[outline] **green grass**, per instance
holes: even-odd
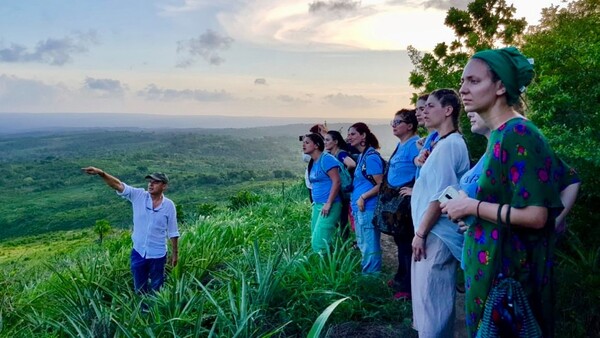
[[[332,311],[327,311],[327,326],[349,321],[402,323],[411,314],[406,302],[390,302],[391,292],[385,286],[386,275],[379,278],[362,277],[359,268],[360,253],[347,249],[339,240],[323,258],[311,252],[309,245],[309,221],[310,209],[302,182],[291,186],[287,186],[283,197],[280,188],[259,194],[255,203],[234,210],[222,206],[211,216],[202,216],[181,226],[180,261],[177,267],[170,269],[166,285],[157,295],[140,296],[133,294],[129,269],[130,240],[126,231],[117,228],[99,246],[92,231],[68,232],[25,238],[4,243],[2,248],[32,252],[48,243],[55,248],[73,248],[64,254],[46,257],[30,254],[37,264],[30,264],[20,270],[6,269],[8,261],[0,261],[1,310],[0,337],[92,337],[159,337],[166,336],[189,337],[287,337],[306,336],[315,323],[326,324],[320,314],[338,299],[349,297]],[[149,306],[149,313],[142,313],[142,304]]]
[[[207,203],[227,204],[229,197],[242,190],[260,191],[295,182],[302,175],[304,165],[299,156],[300,149],[297,141],[286,137],[265,137],[258,135],[253,138],[185,131],[96,131],[0,137],[0,150],[3,155],[0,161],[0,185],[5,193],[0,195],[0,241],[21,236],[27,236],[65,230],[79,229],[93,226],[98,219],[107,219],[113,227],[128,228],[131,222],[131,212],[127,202],[119,198],[97,177],[91,177],[81,173],[80,168],[90,165],[100,167],[132,186],[145,187],[144,176],[153,171],[163,171],[168,173],[172,181],[166,194],[185,209],[194,209],[198,204]]]

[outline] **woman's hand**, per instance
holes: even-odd
[[[418,141],[417,139],[416,145],[418,150],[420,151],[424,145],[426,138],[427,137],[421,137]]]
[[[465,233],[468,230],[469,226],[463,221],[459,221],[458,223],[458,227],[457,232],[461,234]]]
[[[461,190],[458,197],[441,204],[440,206],[442,213],[447,213],[449,220],[457,221],[475,213],[470,210],[475,210],[472,205],[477,205],[478,201],[474,199],[468,197],[465,192]]]
[[[413,188],[411,187],[402,187],[399,191],[400,195],[403,197],[408,196],[412,196],[412,192]]]
[[[419,261],[422,259],[426,259],[426,253],[425,249],[426,243],[426,237],[416,233],[413,239],[412,244],[413,257],[414,261]]]
[[[321,215],[327,217],[330,211],[331,207],[331,203],[325,203],[322,208],[321,211]]]
[[[426,149],[424,150],[422,150],[418,157],[416,157],[414,161],[415,165],[420,166],[420,167],[424,165],[425,161],[426,161],[430,154],[430,150]]]
[[[363,212],[365,209],[365,201],[362,195],[361,195],[357,201],[357,205],[359,209],[359,211]]]

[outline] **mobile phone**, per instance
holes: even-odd
[[[458,191],[452,186],[448,186],[440,195],[437,200],[441,203],[445,203],[452,199],[457,198],[459,195]]]

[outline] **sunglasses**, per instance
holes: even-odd
[[[407,123],[406,121],[399,119],[395,119],[390,121],[390,125],[393,127],[395,127],[401,124],[402,123]]]

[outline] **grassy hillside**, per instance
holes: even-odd
[[[283,193],[278,189],[261,193],[258,198],[235,210],[220,207],[210,216],[201,216],[181,226],[180,261],[176,269],[171,269],[165,286],[157,295],[143,297],[133,294],[129,269],[130,240],[126,231],[116,229],[100,246],[89,231],[77,231],[12,240],[0,244],[0,251],[9,252],[10,258],[0,258],[0,337],[58,337],[67,336],[90,337],[206,337],[262,337],[274,334],[281,337],[305,337],[322,310],[337,300],[350,297],[336,308],[328,324],[359,322],[362,326],[376,323],[379,328],[401,336],[410,335],[410,302],[391,302],[391,290],[385,286],[386,274],[376,277],[361,277],[359,265],[360,253],[339,241],[333,251],[324,257],[311,253],[309,243],[309,206],[302,183],[298,182]],[[141,312],[142,302],[150,307],[150,313]]]
[[[130,185],[144,187],[146,183],[143,177],[151,171],[165,171],[172,180],[167,195],[186,210],[194,210],[199,203],[224,203],[239,190],[252,190],[276,186],[295,180],[303,175],[304,164],[301,160],[301,145],[297,136],[305,134],[310,125],[299,125],[237,129],[190,129],[168,130],[97,130],[62,132],[43,132],[0,136],[0,186],[4,192],[0,197],[0,240],[26,235],[33,235],[60,230],[69,230],[89,227],[98,219],[108,219],[115,227],[130,227],[130,211],[126,202],[118,198],[96,178],[83,175],[80,171],[81,167],[92,165],[102,168]],[[383,154],[389,155],[396,143],[388,125],[373,126],[373,130],[380,136]],[[349,124],[331,124],[332,129],[347,130]]]
[[[0,159],[0,185],[4,193],[0,195],[0,239],[26,235],[33,235],[52,231],[76,229],[90,226],[98,219],[106,218],[115,226],[126,227],[130,225],[130,209],[126,202],[120,199],[96,177],[91,177],[81,173],[80,168],[89,165],[101,167],[131,185],[145,187],[144,176],[150,172],[161,171],[168,173],[172,181],[167,195],[178,204],[190,210],[199,203],[223,203],[234,193],[242,189],[252,190],[279,184],[302,177],[304,165],[300,159],[300,145],[296,137],[251,135],[237,136],[226,133],[181,130],[172,131],[96,131],[50,134],[33,134],[0,138],[0,151],[3,155]]]

